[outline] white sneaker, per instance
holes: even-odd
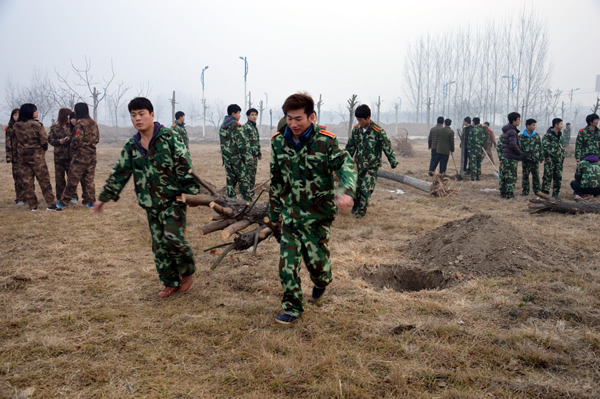
[[[73,204],[77,204],[78,203],[78,199],[77,198],[73,198],[69,201]]]
[[[17,207],[18,206],[22,206],[26,204],[22,201],[20,201],[16,202]]]

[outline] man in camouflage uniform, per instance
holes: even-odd
[[[463,125],[463,130],[461,143],[460,148],[461,146],[461,162],[463,167],[464,173],[467,175],[471,173],[470,171],[471,167],[469,163],[470,162],[470,158],[468,150],[468,146],[469,138],[471,132],[473,128],[471,118],[468,116],[464,118]]]
[[[120,193],[132,175],[138,203],[146,212],[152,240],[152,249],[156,267],[160,280],[166,287],[157,295],[161,298],[166,298],[177,292],[188,292],[194,282],[195,263],[191,248],[184,236],[186,224],[186,204],[176,202],[176,197],[183,193],[198,194],[199,186],[189,171],[192,167],[190,156],[180,135],[154,121],[153,106],[148,99],[139,97],[132,100],[128,105],[133,125],[138,131],[124,146],[119,159],[94,206],[95,212],[102,213],[105,203],[112,200],[117,202]]]
[[[332,279],[329,240],[332,223],[338,210],[343,211],[349,210],[353,204],[352,198],[356,188],[356,170],[353,160],[347,152],[340,148],[335,135],[315,125],[314,100],[306,94],[298,93],[288,97],[284,103],[287,125],[272,137],[270,171],[271,178],[270,191],[270,219],[281,226],[279,275],[284,292],[282,302],[283,313],[277,317],[276,321],[285,324],[293,323],[304,311],[300,275],[300,265],[303,258],[314,285],[312,296],[315,300],[319,299]],[[337,190],[334,185],[334,173],[340,178]]]
[[[485,121],[482,127],[484,130],[485,135],[486,139],[485,140],[485,144],[484,148],[491,161],[494,163],[493,158],[494,160],[492,149],[493,147],[497,147],[497,143],[493,132],[490,128],[490,123]]]
[[[99,141],[99,133],[98,126],[94,120],[89,116],[89,109],[87,103],[79,103],[74,106],[77,122],[74,128],[75,133],[72,136],[71,144],[72,156],[71,165],[69,171],[67,183],[61,199],[57,204],[60,208],[65,208],[69,206],[69,202],[76,196],[77,185],[81,182],[82,190],[83,205],[93,209],[93,205],[96,200],[95,191],[95,170],[97,161],[96,146]]]
[[[355,217],[360,218],[365,216],[371,195],[377,182],[378,170],[382,165],[382,152],[384,152],[392,168],[396,168],[398,164],[391,143],[383,129],[370,119],[371,111],[367,105],[363,104],[356,108],[355,113],[358,123],[353,129],[349,140],[345,149],[355,161],[358,173],[357,179],[355,203],[353,210]]]
[[[239,188],[242,199],[246,201],[251,201],[253,196],[253,187],[251,184],[248,171],[250,170],[252,162],[250,147],[248,137],[244,134],[242,126],[239,122],[241,115],[241,108],[236,104],[230,104],[227,109],[228,114],[225,118],[219,131],[220,144],[223,163],[225,167],[226,175],[226,195],[231,198],[236,198],[235,186],[239,184]]]
[[[546,194],[550,194],[550,186],[553,186],[552,196],[558,199],[562,181],[563,163],[565,155],[565,149],[563,143],[562,133],[563,121],[559,118],[555,118],[552,122],[553,126],[547,131],[542,140],[542,150],[544,161],[544,171],[541,191]]]
[[[484,146],[486,139],[485,133],[478,117],[474,117],[473,120],[473,126],[467,137],[467,151],[469,155],[469,161],[471,173],[471,181],[480,181],[481,168]]]
[[[526,130],[519,135],[519,144],[522,151],[521,159],[522,161],[522,195],[527,196],[530,190],[529,177],[530,173],[532,177],[533,191],[535,194],[541,190],[539,175],[539,163],[543,162],[542,151],[542,143],[539,135],[535,130],[536,126],[536,122],[533,118],[526,121]]]
[[[575,174],[575,180],[571,181],[571,186],[574,191],[575,199],[585,198],[588,196],[596,196],[600,195],[600,166],[598,163],[598,156],[594,154],[587,154],[577,166]]]
[[[514,191],[517,178],[517,172],[518,164],[521,154],[521,150],[518,141],[518,135],[519,131],[516,127],[520,125],[521,117],[518,112],[513,112],[508,115],[508,124],[502,127],[501,141],[498,146],[498,150],[501,161],[500,162],[499,190],[501,198],[510,199],[514,198]]]
[[[563,131],[563,144],[565,148],[565,150],[567,150],[570,144],[571,136],[571,123],[567,123],[565,128]]]
[[[69,125],[69,117],[71,110],[67,108],[60,108],[59,113],[58,122],[54,124],[50,127],[50,131],[48,135],[48,141],[54,148],[55,181],[56,183],[56,197],[59,202],[61,198],[67,183],[65,177],[68,177],[72,158],[70,145],[71,147],[72,132]],[[75,192],[75,198],[77,196]]]
[[[591,153],[600,156],[600,134],[598,128],[599,116],[596,114],[589,114],[586,118],[587,127],[579,131],[576,141],[575,150],[575,158],[578,163],[585,155]]]
[[[9,123],[5,128],[6,137],[5,138],[6,162],[11,164],[15,190],[15,204],[22,206],[26,200],[21,174],[21,165],[19,161],[17,149],[17,141],[14,135],[13,125],[17,122],[19,115],[19,109],[17,108],[11,112],[11,117]]]
[[[187,131],[185,127],[185,114],[181,111],[177,111],[175,114],[175,121],[172,126],[172,130],[179,134],[182,138],[185,145],[189,153],[189,137]]]
[[[37,211],[38,207],[38,200],[35,192],[34,179],[37,179],[47,205],[47,210],[61,210],[56,207],[48,170],[45,158],[45,153],[48,148],[48,138],[45,129],[41,123],[35,119],[38,117],[36,105],[27,103],[22,105],[19,111],[19,119],[12,127],[17,143],[17,156],[19,160],[21,168],[21,175],[23,186],[24,194],[31,211]]]
[[[258,111],[254,108],[250,108],[246,113],[248,120],[243,126],[243,135],[247,138],[251,160],[250,167],[248,171],[248,177],[250,182],[250,186],[254,188],[256,181],[256,177],[258,160],[262,159],[260,141],[260,137],[256,123],[258,116]]]

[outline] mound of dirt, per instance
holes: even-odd
[[[442,270],[446,276],[453,273],[457,278],[484,276],[490,277],[501,276],[509,276],[529,270],[537,269],[553,265],[553,255],[545,245],[536,240],[521,233],[517,227],[503,220],[484,214],[477,214],[468,218],[450,222],[411,242],[406,254],[427,270],[437,269]]]

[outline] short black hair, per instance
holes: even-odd
[[[443,117],[441,116],[437,118],[437,123],[440,124],[444,123],[445,122]]]
[[[19,114],[18,121],[23,121],[23,122],[34,119],[33,114],[37,111],[37,107],[34,104],[30,103],[24,103],[26,104],[22,104],[19,110]]]
[[[181,111],[177,111],[175,114],[175,120],[177,120],[181,118],[183,116],[185,116],[185,113]]]
[[[88,103],[81,102],[74,105],[74,111],[78,120],[84,118],[89,118],[89,108],[87,104]]]
[[[485,123],[484,121],[484,125],[488,126],[489,128],[490,124],[490,123],[486,121]]]
[[[479,117],[475,117],[473,118],[473,122],[475,125],[479,125],[480,123],[480,119]]]
[[[588,126],[595,120],[600,118],[597,114],[591,114],[586,117],[586,122]]]
[[[227,108],[227,113],[228,115],[232,115],[236,113],[241,111],[241,107],[239,105],[235,104],[230,104]]]
[[[258,110],[254,108],[251,108],[247,110],[246,115],[247,116],[248,116],[252,113],[254,112],[255,113],[258,115]]]
[[[562,122],[562,119],[558,118],[554,118],[552,121],[552,125],[553,127],[557,125],[561,122]]]
[[[512,123],[521,118],[521,115],[517,112],[512,112],[507,115],[509,123]]]
[[[135,98],[129,102],[128,107],[128,111],[130,112],[134,110],[147,110],[149,113],[153,113],[153,106],[150,100],[144,97],[137,97]]]
[[[567,125],[565,126],[569,126],[572,124],[569,122],[565,124]]]
[[[470,124],[471,122],[471,118],[468,116],[464,118],[464,122],[466,122]]]
[[[526,126],[530,126],[531,124],[535,124],[538,122],[534,119],[527,119],[526,122]]]
[[[365,119],[370,117],[371,115],[371,111],[367,104],[363,104],[359,106],[358,106],[355,111],[355,117]]]
[[[448,126],[450,126],[452,122],[452,120],[448,118],[449,119],[445,119],[444,124]]]

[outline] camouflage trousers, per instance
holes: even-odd
[[[241,160],[230,160],[225,163],[226,179],[226,196],[230,198],[236,198],[236,190],[235,192],[236,185],[239,185],[240,194],[243,200],[248,201],[252,201],[253,191],[253,187],[251,184],[249,176],[249,168],[245,168],[245,165],[241,165]]]
[[[373,192],[377,181],[378,173],[378,169],[364,169],[358,175],[356,188],[355,216],[360,217],[365,216],[372,192]]]
[[[476,181],[480,180],[481,172],[481,167],[483,154],[480,152],[478,153],[474,151],[469,151],[469,162],[471,174],[470,177],[471,181]]]
[[[70,168],[71,163],[71,159],[60,159],[54,158],[55,172],[56,194],[57,201],[61,201],[66,186]],[[73,198],[78,198],[76,191]]]
[[[256,178],[258,162],[258,157],[252,157],[252,160],[249,166],[248,171],[248,178],[250,183],[250,187],[254,188],[256,184]]]
[[[279,273],[283,291],[282,307],[284,311],[297,317],[303,313],[304,307],[302,294],[300,272],[302,258],[308,270],[312,281],[317,287],[324,288],[331,282],[332,278],[329,242],[332,220],[328,220],[306,225],[282,226],[282,233],[280,243],[280,252]]]
[[[185,204],[173,203],[165,209],[157,210],[147,210],[147,217],[152,240],[152,248],[155,264],[161,283],[167,286],[175,287],[179,286],[182,278],[194,274],[195,270],[195,262],[192,250],[189,243],[184,236],[186,224],[186,212],[187,208]]]
[[[541,191],[547,194],[550,194],[550,188],[552,184],[552,196],[558,196],[561,188],[563,167],[563,163],[564,159],[550,159],[550,161],[546,160],[544,163],[544,170]]]
[[[514,192],[515,186],[517,179],[518,174],[517,170],[518,166],[518,160],[514,159],[502,159],[500,163],[500,168],[499,173],[500,177],[499,182],[499,186],[500,196],[507,199],[514,198]]]
[[[529,175],[531,175],[534,193],[539,192],[541,189],[539,175],[539,163],[530,161],[522,161],[522,193],[525,195],[529,194],[530,188]]]
[[[22,202],[26,202],[26,198],[24,186],[22,178],[22,167],[20,162],[12,160],[11,164],[12,168],[12,174],[14,182],[15,192],[15,203]]]
[[[77,185],[81,183],[82,191],[82,200],[83,204],[88,204],[93,205],[96,200],[95,191],[95,184],[96,154],[86,159],[84,158],[74,158],[71,163],[68,174],[68,180],[60,201],[62,205],[68,206],[70,200],[76,196],[77,189]]]
[[[49,174],[45,158],[41,157],[30,160],[22,160],[20,164],[23,187],[25,197],[30,209],[38,208],[38,200],[35,191],[34,181],[37,179],[48,208],[55,205],[54,197]]]

